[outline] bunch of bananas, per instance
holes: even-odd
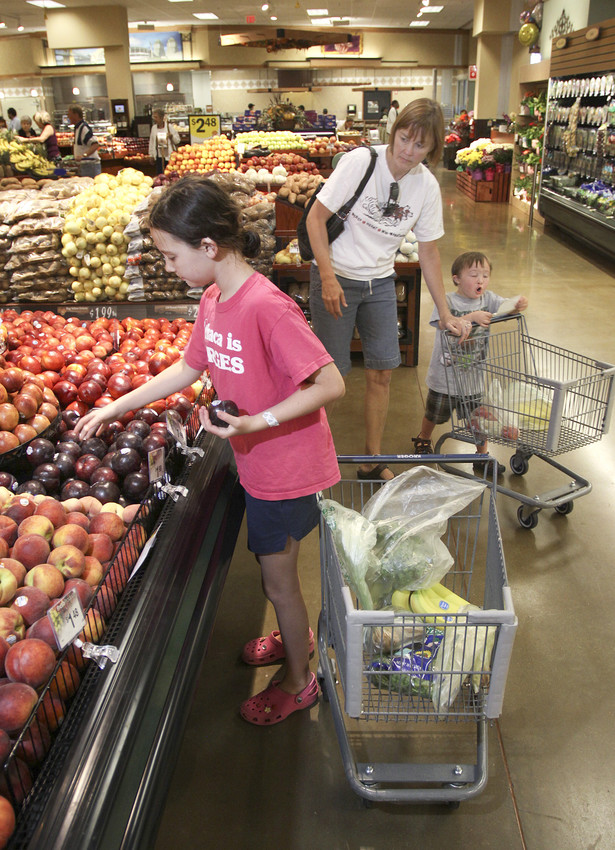
[[[44,157],[36,152],[28,145],[12,140],[0,139],[0,157],[7,161],[18,173],[31,172],[40,177],[48,177],[54,173],[54,166]]]
[[[428,588],[414,591],[410,594],[409,603],[410,610],[419,615],[425,622],[441,628],[453,622],[456,618],[449,616],[455,614],[461,609],[469,605],[468,601],[454,593],[439,582]]]

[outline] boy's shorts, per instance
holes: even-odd
[[[248,549],[256,555],[266,555],[284,551],[289,536],[299,541],[318,525],[320,514],[316,494],[297,498],[271,501],[254,498],[246,492],[245,497],[248,534]]]
[[[313,263],[310,270],[310,312],[313,329],[333,359],[341,374],[346,376],[351,368],[350,350],[355,324],[360,334],[364,365],[367,369],[386,370],[397,368],[401,362],[397,322],[397,301],[394,276],[368,281],[357,280],[336,276],[344,291],[347,307],[342,307],[342,317],[335,319],[325,308],[322,298],[322,285],[318,267]]]
[[[480,404],[481,400],[480,396],[469,397],[466,399],[442,393],[429,389],[426,402],[425,413],[425,418],[429,421],[435,424],[443,424],[451,418],[453,409],[461,419],[467,419],[472,410]]]

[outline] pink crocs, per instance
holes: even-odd
[[[240,708],[241,717],[248,722],[260,726],[276,724],[284,720],[291,714],[297,711],[309,708],[318,701],[318,684],[315,676],[312,672],[307,686],[299,694],[292,694],[280,689],[278,681],[272,681],[266,689],[245,701]]]
[[[278,630],[274,630],[267,636],[254,639],[248,642],[244,647],[242,653],[242,660],[246,663],[253,666],[265,666],[274,664],[285,659],[285,650]],[[314,652],[314,635],[310,627],[309,632],[309,652],[311,658]]]

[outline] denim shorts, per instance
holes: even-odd
[[[310,311],[313,329],[333,359],[341,374],[346,375],[351,369],[350,347],[356,324],[361,340],[364,364],[367,369],[386,370],[395,368],[401,364],[397,322],[397,301],[395,287],[395,276],[367,281],[355,280],[336,276],[344,291],[347,307],[342,307],[342,318],[335,319],[324,307],[320,274],[317,266],[312,264],[310,272]]]
[[[299,541],[318,525],[320,514],[316,494],[296,498],[271,501],[254,498],[246,492],[245,495],[248,536],[248,549],[256,555],[267,555],[283,551],[289,536]]]

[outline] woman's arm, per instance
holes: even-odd
[[[307,415],[343,396],[345,392],[345,385],[342,377],[334,363],[330,362],[308,377],[292,395],[267,410],[281,423]],[[235,417],[229,414],[216,411],[216,416],[229,423],[229,427],[223,428],[211,425],[207,409],[202,407],[199,411],[200,420],[205,430],[224,438],[265,430],[270,427],[260,413]]]
[[[330,253],[328,237],[326,227],[326,223],[333,213],[316,199],[308,215],[306,223],[311,248],[318,267],[322,283],[322,293],[324,305],[328,312],[336,318],[341,317],[342,313],[341,307],[347,307],[345,296],[333,269],[330,259]]]
[[[85,439],[97,433],[107,423],[115,420],[132,410],[136,410],[154,401],[168,396],[186,387],[200,377],[201,371],[191,368],[182,358],[140,387],[120,397],[111,403],[101,408],[94,408],[78,421],[74,429],[79,439]]]
[[[51,125],[47,124],[38,136],[30,137],[18,137],[20,141],[34,143],[44,143],[46,139],[50,137],[54,133],[54,129]]]
[[[471,324],[461,318],[453,317],[447,302],[445,294],[439,250],[435,241],[418,243],[419,262],[421,267],[422,274],[438,312],[442,329],[450,330],[455,334],[460,336],[462,340],[467,337],[471,328]]]

